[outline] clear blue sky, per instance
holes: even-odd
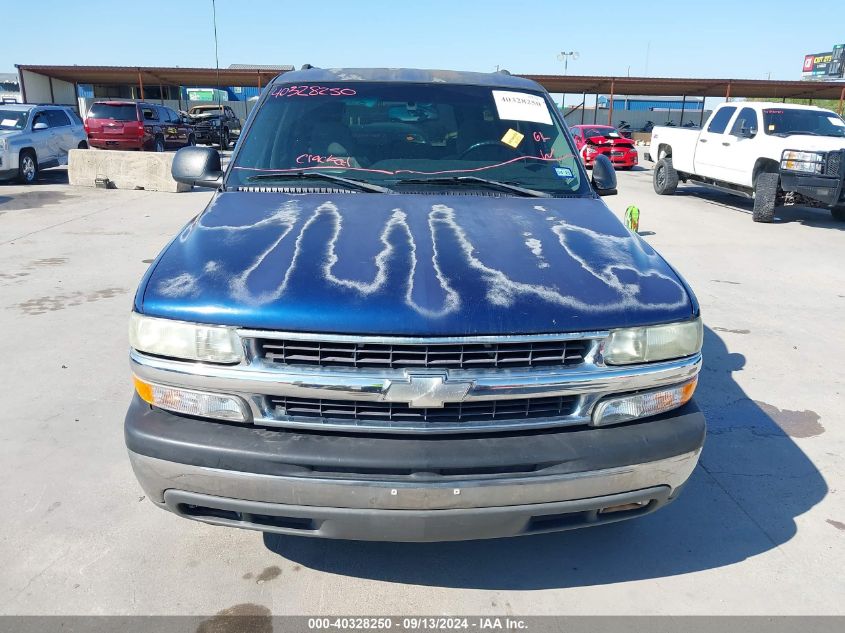
[[[627,2],[569,2],[558,0],[357,0],[313,0],[287,1],[217,0],[220,63],[311,64],[322,66],[399,66],[491,71],[498,65],[516,73],[563,73],[563,64],[555,58],[560,50],[578,50],[580,59],[569,64],[569,74],[626,75],[672,76],[752,78],[799,79],[804,54],[830,50],[834,43],[845,42],[845,23],[832,4],[815,8],[790,0],[711,0],[693,5],[682,0]],[[211,0],[51,1],[38,5],[0,0],[0,72],[13,72],[15,63],[104,65],[214,66]]]

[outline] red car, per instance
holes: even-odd
[[[196,144],[195,134],[192,126],[188,124],[173,110],[164,106],[135,101],[98,101],[93,104],[84,123],[90,146],[100,149],[139,150],[163,152],[167,149],[173,149]]]
[[[629,169],[638,164],[638,154],[633,139],[625,138],[615,127],[600,125],[577,125],[569,128],[585,166],[591,167],[596,157],[600,154],[605,154],[616,168]]]

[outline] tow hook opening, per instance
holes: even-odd
[[[598,514],[609,514],[621,512],[634,511],[639,510],[649,505],[650,501],[639,501],[615,505],[599,509]]]

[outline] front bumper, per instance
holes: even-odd
[[[222,139],[222,129],[218,128],[194,128],[194,133],[196,141],[200,143],[206,142],[213,143],[219,143]]]
[[[837,152],[829,152],[825,160],[825,173],[816,175],[781,169],[780,174],[781,189],[786,192],[794,192],[828,206],[835,206],[845,202],[845,150]]]
[[[583,160],[586,166],[592,166],[599,155],[605,155],[615,167],[632,167],[638,165],[638,151],[628,152],[627,151],[620,155],[613,155],[612,151],[619,151],[617,150],[603,150],[595,154],[588,156],[582,153]]]
[[[19,156],[17,150],[5,149],[7,150],[0,150],[0,181],[16,177],[18,176]]]
[[[783,191],[794,192],[828,206],[833,206],[845,202],[845,192],[842,178],[797,174],[793,172],[785,172],[781,171],[781,187]]]
[[[126,417],[125,434],[133,469],[148,497],[159,506],[182,516],[210,523],[288,534],[362,540],[431,541],[504,537],[561,530],[616,521],[648,513],[672,500],[695,468],[704,439],[705,418],[694,403],[667,414],[632,424],[605,428],[563,428],[523,433],[423,436],[397,436],[302,432],[221,423],[178,416],[148,406],[135,397]]]
[[[121,138],[94,138],[88,137],[88,144],[92,147],[99,149],[128,150],[144,150],[146,142],[145,139],[141,139],[135,138],[131,139]]]

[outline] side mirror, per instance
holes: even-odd
[[[189,146],[178,150],[174,157],[171,170],[172,177],[178,182],[194,186],[210,188],[217,188],[222,185],[222,170],[219,152],[211,147],[199,146]]]
[[[49,126],[45,123],[41,121],[37,121],[39,122],[34,123],[33,128],[34,131],[44,130],[48,129]]]
[[[600,196],[617,195],[617,180],[615,170],[610,160],[606,155],[600,154],[594,160],[591,183],[597,194]]]

